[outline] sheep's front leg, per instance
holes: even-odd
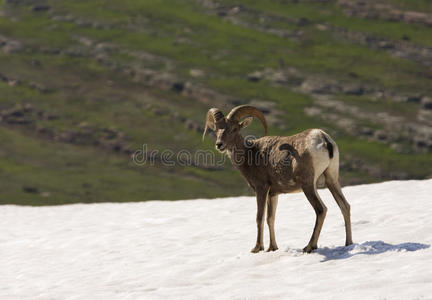
[[[279,249],[278,248],[275,237],[275,232],[274,227],[276,210],[278,202],[278,196],[276,195],[271,196],[269,195],[267,202],[267,223],[269,228],[270,240],[270,244],[268,250],[267,248],[267,252],[271,251],[275,251]]]
[[[262,250],[264,250],[263,234],[264,224],[264,216],[266,205],[268,189],[264,191],[257,191],[257,213],[256,217],[257,229],[257,239],[255,247],[250,251],[253,253],[257,253]]]

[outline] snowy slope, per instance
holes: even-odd
[[[420,181],[398,181],[344,188],[344,192],[352,207],[353,235],[355,244],[349,247],[342,247],[345,238],[342,215],[327,190],[320,190],[320,194],[329,209],[319,241],[319,249],[313,254],[304,254],[300,251],[308,242],[314,223],[314,212],[302,193],[281,196],[276,219],[276,237],[280,249],[275,252],[254,254],[248,253],[255,241],[255,200],[250,197],[164,202],[158,201],[128,204],[103,204],[36,207],[0,206],[0,299],[219,299],[305,299],[319,297],[325,299],[432,299],[432,180]],[[267,227],[265,241],[268,245]]]

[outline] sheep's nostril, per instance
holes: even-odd
[[[222,147],[222,143],[216,143],[216,148],[219,149]]]

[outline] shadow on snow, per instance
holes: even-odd
[[[334,248],[325,247],[317,249],[313,252],[320,254],[324,256],[323,262],[331,260],[346,259],[356,255],[372,255],[379,254],[387,252],[401,252],[410,251],[410,252],[428,248],[431,246],[427,244],[407,242],[395,245],[389,244],[382,241],[369,241],[359,244],[353,244],[349,246],[342,246]]]

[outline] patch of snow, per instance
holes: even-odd
[[[163,201],[117,204],[85,204],[45,207],[0,206],[0,299],[253,299],[309,299],[318,297],[328,299],[431,299],[432,290],[432,180],[418,181],[396,181],[343,188],[343,192],[351,205],[353,237],[355,244],[344,248],[345,233],[342,215],[328,190],[319,190],[320,195],[329,209],[319,240],[319,248],[311,254],[303,254],[301,249],[307,244],[315,221],[314,211],[302,193],[280,196],[276,219],[276,237],[280,249],[276,252],[252,254],[248,252],[255,244],[256,230],[255,220],[256,206],[254,197],[243,197],[169,202]],[[268,246],[268,234],[264,240]]]

